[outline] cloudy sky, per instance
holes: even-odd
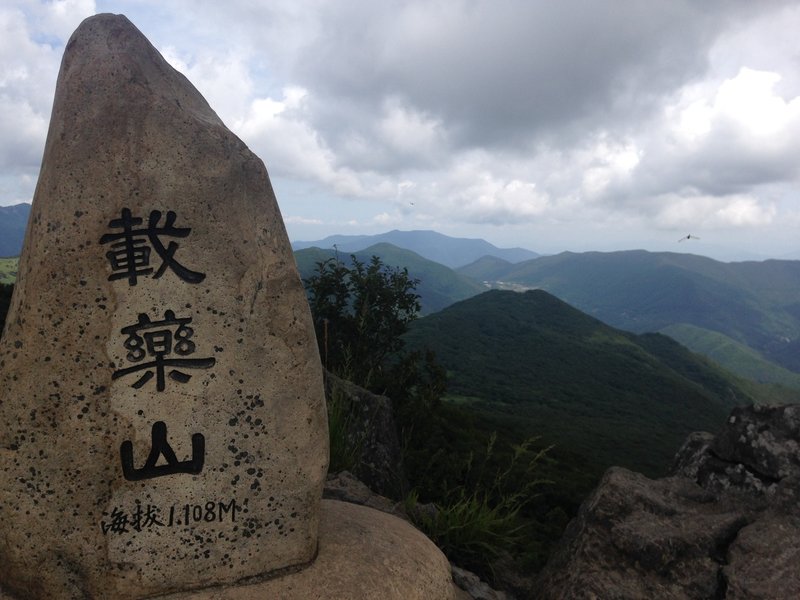
[[[39,168],[61,55],[67,39],[82,19],[98,12],[123,13],[198,87],[223,120],[267,164],[291,240],[316,240],[331,234],[377,233],[394,229],[433,229],[452,236],[481,237],[499,246],[523,246],[542,253],[639,248],[699,253],[723,259],[800,256],[800,2],[711,0],[148,0],[2,0],[0,12],[0,206],[31,201]],[[687,233],[700,238],[677,243]]]

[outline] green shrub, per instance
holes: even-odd
[[[326,369],[365,388],[376,391],[374,384],[387,358],[400,353],[404,343],[401,336],[420,310],[419,295],[414,292],[418,281],[409,277],[407,269],[391,268],[383,264],[379,257],[374,256],[367,265],[351,255],[350,268],[336,258],[318,262],[314,274],[304,281],[323,363]]]

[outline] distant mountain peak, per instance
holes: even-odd
[[[336,235],[315,241],[297,241],[292,244],[294,251],[310,247],[331,248],[335,245],[340,252],[358,252],[375,244],[383,242],[412,251],[423,257],[452,268],[467,265],[486,255],[497,257],[513,264],[539,257],[537,253],[521,248],[499,248],[480,238],[456,238],[431,230],[413,230],[409,231],[393,230],[382,234],[372,235]]]
[[[24,236],[31,207],[29,203],[21,203],[10,206],[0,206],[0,257],[11,257],[18,256],[21,252]]]

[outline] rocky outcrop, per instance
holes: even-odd
[[[459,589],[464,591],[466,599],[473,600],[512,600],[512,598],[504,592],[495,590],[479,578],[476,574],[451,564],[453,580],[456,585]]]
[[[391,400],[385,396],[376,395],[352,383],[326,372],[326,394],[346,410],[348,415],[346,433],[350,445],[356,448],[356,463],[351,468],[354,475],[371,489],[381,495],[395,498],[399,497],[406,487],[400,444],[392,409]]]
[[[552,558],[538,579],[542,599],[616,598],[621,599],[795,599],[800,597],[800,405],[736,408],[718,435],[704,433],[691,435],[677,455],[672,475],[655,481],[621,468],[610,468],[568,527]]]
[[[376,509],[408,520],[401,503],[393,501],[371,490],[347,470],[328,476],[323,492],[323,498],[352,503]]]

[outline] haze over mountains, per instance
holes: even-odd
[[[455,238],[432,231],[402,231],[394,230],[383,234],[354,236],[340,235],[331,236],[319,241],[309,242],[299,241],[291,243],[294,250],[315,247],[326,249],[336,249],[340,252],[352,252],[359,251],[379,243],[386,243],[415,252],[421,256],[451,268],[463,266],[488,255],[513,263],[536,258],[540,254],[521,248],[499,248],[481,239]]]
[[[667,328],[683,342],[700,351],[698,330],[714,332],[753,349],[773,362],[800,373],[800,261],[771,260],[758,262],[724,263],[696,255],[637,251],[607,253],[563,253],[513,265],[489,257],[458,270],[463,274],[488,282],[512,282],[520,286],[544,289],[577,308],[615,327],[636,332],[658,331]],[[673,326],[680,324],[693,325],[693,336]]]
[[[367,260],[372,253],[381,256],[386,264],[408,268],[412,277],[419,278],[424,315],[435,312],[448,305],[491,288],[522,290],[538,288],[545,290],[576,308],[614,327],[638,333],[662,331],[693,350],[709,357],[733,372],[758,382],[769,383],[800,389],[800,262],[771,260],[758,262],[724,263],[696,255],[639,251],[571,253],[540,257],[515,263],[489,254],[456,269],[457,279],[442,266],[423,258],[411,251],[382,244],[358,251],[359,260]],[[296,252],[301,275],[307,278],[313,271],[315,261],[334,256],[336,251],[307,248]]]
[[[540,288],[609,325],[637,333],[661,331],[734,372],[755,381],[776,383],[800,390],[800,261],[775,260],[726,263],[695,255],[664,252],[631,251],[570,253],[546,256],[521,248],[501,249],[481,239],[455,238],[430,231],[394,231],[372,236],[333,236],[314,242],[293,242],[301,277],[310,277],[316,262],[336,256],[347,261],[351,252],[365,262],[375,253],[389,265],[408,268],[411,276],[418,279],[423,315],[435,313],[443,308],[492,288],[517,290]],[[19,255],[30,208],[29,203],[0,208],[0,256]]]

